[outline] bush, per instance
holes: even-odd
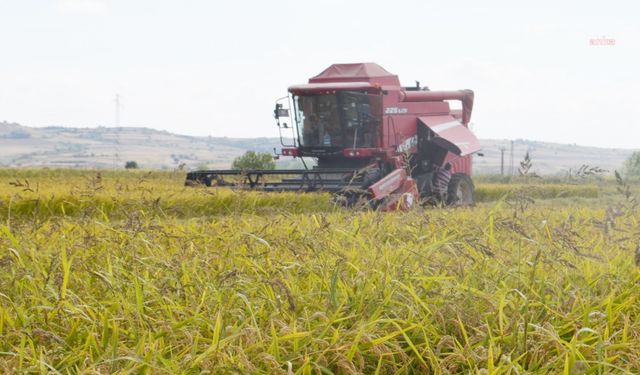
[[[127,161],[125,164],[125,169],[138,169],[139,167],[136,161]]]
[[[272,156],[268,153],[257,152],[253,151],[248,151],[243,155],[235,158],[232,164],[232,169],[267,169],[271,170],[275,169],[275,163]]]
[[[624,166],[624,172],[627,177],[636,177],[640,176],[640,152],[636,151],[625,161]]]

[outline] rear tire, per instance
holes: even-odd
[[[455,173],[451,178],[448,186],[447,201],[447,205],[462,206],[469,206],[474,204],[474,185],[470,176],[462,173]]]

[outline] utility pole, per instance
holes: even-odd
[[[120,126],[120,95],[118,94],[116,94],[114,102],[115,102],[115,126],[118,127]]]
[[[512,139],[510,142],[510,176],[513,176],[514,174],[514,142]]]
[[[500,175],[503,176],[504,176],[504,154],[506,149],[504,147],[500,147],[501,154],[500,169]]]
[[[115,106],[115,127],[114,131],[115,141],[115,148],[113,164],[114,162],[114,168],[116,168],[120,161],[119,159],[120,149],[120,144],[119,140],[118,129],[120,126],[120,107],[121,103],[120,99],[120,95],[117,93],[114,100]]]

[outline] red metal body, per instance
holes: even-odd
[[[287,149],[286,154],[294,156],[313,156],[328,165],[339,166],[351,159],[360,159],[365,163],[378,162],[387,166],[382,178],[368,188],[370,195],[377,200],[387,199],[384,204],[390,209],[408,194],[418,198],[419,193],[413,178],[427,171],[420,168],[429,163],[429,168],[440,167],[447,162],[452,163],[452,173],[471,175],[471,155],[480,150],[480,143],[468,128],[473,107],[474,93],[470,90],[448,91],[429,91],[420,87],[412,88],[402,87],[397,77],[373,62],[353,64],[334,64],[304,84],[288,87],[296,106],[296,98],[337,95],[341,92],[354,92],[372,98],[367,109],[376,120],[375,137],[366,147],[342,147],[339,151],[332,150],[331,157],[321,146],[306,147],[305,142],[299,142],[297,149]],[[298,110],[301,114],[297,120],[298,138],[303,139],[306,135],[301,133],[301,128],[309,129],[313,113],[306,106]],[[451,109],[449,101],[457,101],[461,103],[462,110]],[[358,140],[356,130],[354,143]],[[411,205],[405,202],[401,206]],[[299,106],[303,107],[304,103],[300,102]]]

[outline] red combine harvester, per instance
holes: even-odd
[[[472,154],[480,150],[480,143],[468,128],[473,106],[474,94],[472,90],[446,91],[431,91],[425,87],[401,87],[398,77],[374,63],[334,64],[304,84],[289,87],[289,96],[277,100],[274,113],[280,132],[283,156],[316,158],[318,164],[312,168],[289,170],[205,170],[188,172],[186,185],[200,184],[258,189],[264,191],[326,191],[338,194],[346,204],[352,204],[365,197],[374,207],[384,210],[408,209],[420,198],[427,199],[433,197],[432,184],[436,171],[447,163],[451,163],[451,177],[446,198],[446,204],[472,204],[474,187],[470,177]],[[292,137],[290,145],[284,141],[282,131],[291,131]],[[283,119],[288,117],[291,109],[294,115],[295,125],[285,123]],[[243,176],[243,182],[227,182],[224,177]],[[449,101],[461,101],[461,109],[450,109]]]

